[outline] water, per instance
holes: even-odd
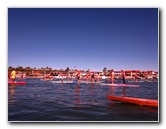
[[[25,85],[8,85],[8,121],[53,121],[57,122],[70,121],[74,122],[81,121],[79,122],[89,121],[93,122],[94,121],[98,121],[103,122],[107,121],[114,122],[118,122],[122,121],[127,122],[159,122],[159,112],[157,107],[151,107],[132,104],[115,101],[108,100],[106,96],[111,95],[137,97],[143,98],[158,99],[158,82],[142,82],[138,83],[141,87],[119,87],[103,86],[99,84],[79,84],[81,85],[73,84],[62,84],[52,83],[49,81],[43,81],[39,79],[24,79],[28,83]],[[134,82],[127,82],[131,84],[137,84]]]

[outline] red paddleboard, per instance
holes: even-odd
[[[116,96],[107,96],[108,99],[118,101],[130,103],[136,104],[149,106],[158,107],[158,100],[150,99],[135,98],[131,97]]]
[[[8,82],[8,84],[28,84],[25,82]]]

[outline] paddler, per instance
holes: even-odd
[[[16,74],[16,72],[14,68],[13,69],[11,73],[11,78],[12,82],[15,82]]]
[[[89,75],[90,74],[86,73],[86,81],[89,81]]]
[[[92,72],[91,75],[91,82],[95,82],[94,81],[95,76],[94,78],[94,72]]]
[[[98,82],[100,78],[99,72],[97,72],[96,75],[96,81]]]
[[[61,81],[63,84],[63,72],[60,72]]]
[[[79,84],[80,82],[80,71],[77,71],[76,74],[77,83]]]
[[[111,79],[112,84],[114,84],[114,71],[113,69],[110,71]]]
[[[71,77],[69,72],[67,73],[68,75],[67,74],[68,82],[70,77]]]
[[[125,73],[124,69],[121,69],[121,73],[123,80],[124,85],[125,83]]]
[[[8,81],[10,81],[11,75],[10,71],[9,73],[8,71]]]

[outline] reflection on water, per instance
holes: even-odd
[[[126,87],[123,87],[123,96],[126,96]]]
[[[158,99],[158,83],[149,83],[147,82],[143,83],[139,83],[141,87],[123,87],[105,86],[98,84],[62,84],[52,83],[49,81],[42,81],[39,79],[26,79],[27,85],[8,85],[8,120],[11,121],[158,121],[158,108],[137,105],[108,100],[106,96],[108,95],[125,96],[144,98]]]
[[[9,103],[11,103],[15,102],[15,97],[14,99],[15,95],[15,85],[11,85],[8,92],[9,92]]]
[[[74,98],[75,96],[74,101],[75,104],[77,105],[75,106],[79,108],[80,106],[80,85],[77,85],[76,88]]]

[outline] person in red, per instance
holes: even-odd
[[[99,72],[97,72],[96,75],[96,81],[98,82],[100,78]]]
[[[11,79],[11,72],[8,72],[8,81],[12,80]]]
[[[63,82],[63,73],[61,71],[60,76],[61,78],[61,82]]]
[[[23,79],[23,73],[19,73],[21,74],[20,78]]]
[[[89,76],[87,72],[86,75],[86,81],[89,81]]]

